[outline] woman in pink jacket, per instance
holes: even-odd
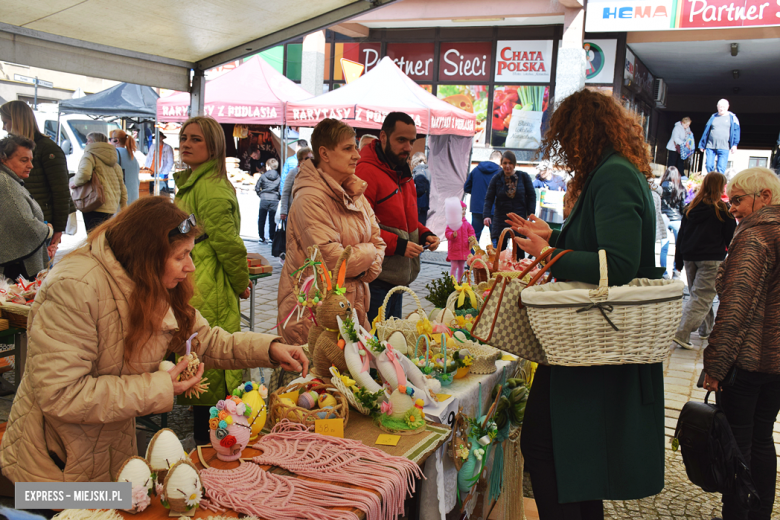
[[[470,251],[470,247],[468,241],[470,236],[475,236],[475,231],[471,224],[466,220],[466,204],[460,200],[462,221],[460,227],[454,230],[448,225],[445,232],[445,235],[448,242],[448,253],[447,260],[451,262],[451,268],[450,273],[456,280],[460,281],[464,271],[464,267]],[[453,202],[448,199],[445,203],[445,208],[449,201]]]

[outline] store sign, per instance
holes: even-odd
[[[586,68],[586,78],[585,82],[589,84],[612,83],[614,78],[615,61],[616,57],[617,40],[585,40],[584,47],[588,64]]]
[[[496,82],[509,83],[545,83],[550,82],[551,75],[553,42],[549,40],[522,40],[518,41],[497,41],[497,58],[494,78]]]
[[[627,84],[631,83],[634,79],[635,69],[635,57],[632,51],[627,48],[626,51],[626,55],[624,67],[624,83]]]
[[[487,42],[467,43],[441,43],[439,58],[439,81],[489,81],[490,67],[492,56],[492,42]]]
[[[381,58],[381,43],[362,43],[357,46],[357,55],[353,57],[352,53],[348,53],[346,45],[344,51],[344,57],[363,64],[365,68],[365,72],[367,72],[377,64]]]
[[[652,31],[676,29],[706,29],[730,27],[780,26],[780,1],[775,0],[589,0],[586,9],[586,32]]]
[[[387,54],[405,74],[415,81],[427,80],[433,81],[434,57],[434,42],[428,43],[416,43],[412,44],[400,43],[389,43],[387,46]]]

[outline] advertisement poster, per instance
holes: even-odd
[[[549,94],[549,86],[524,86],[506,85],[494,87],[494,93],[491,138],[491,145],[495,147],[501,147],[525,149],[537,149],[541,141],[541,126],[543,113],[548,108]]]
[[[426,80],[430,81],[434,79],[433,73],[434,69],[434,43],[388,43],[386,55],[391,58],[402,71],[410,78],[416,81]],[[367,65],[366,71],[370,70]]]
[[[485,139],[488,105],[488,85],[439,85],[437,91],[437,97],[467,112],[475,114],[476,118],[476,134],[474,137],[474,145],[485,146]]]
[[[617,40],[587,40],[583,43],[586,53],[587,62],[585,83],[594,84],[612,83],[614,78],[615,63],[617,44]]]
[[[495,82],[524,83],[549,83],[551,76],[553,44],[552,40],[519,40],[515,41],[497,41],[497,57],[494,78]]]
[[[492,56],[492,42],[468,42],[462,43],[442,42],[440,46],[439,63],[439,81],[489,81],[491,72],[490,67]]]

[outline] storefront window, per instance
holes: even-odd
[[[301,82],[302,52],[302,44],[298,43],[296,44],[287,44],[286,69],[286,77],[291,80],[297,82]]]
[[[284,72],[284,45],[280,45],[261,52],[259,54],[266,62],[272,66],[281,74]],[[244,61],[251,59],[251,56],[244,59]]]
[[[492,113],[492,120],[491,145],[495,147],[501,147],[523,149],[537,149],[541,141],[541,133],[542,117],[548,106],[549,96],[549,86],[523,85],[497,85],[494,90]]]
[[[488,85],[439,85],[437,88],[437,97],[467,112],[475,114],[476,118],[476,134],[474,138],[475,145],[484,146],[488,108]]]

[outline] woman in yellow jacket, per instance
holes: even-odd
[[[93,175],[97,174],[99,180],[102,185],[105,198],[104,204],[95,210],[83,214],[86,229],[88,233],[127,205],[127,192],[124,182],[122,169],[118,164],[118,157],[116,148],[108,142],[108,137],[104,134],[97,132],[87,134],[87,144],[76,175],[73,180],[73,186],[81,186],[91,181]]]

